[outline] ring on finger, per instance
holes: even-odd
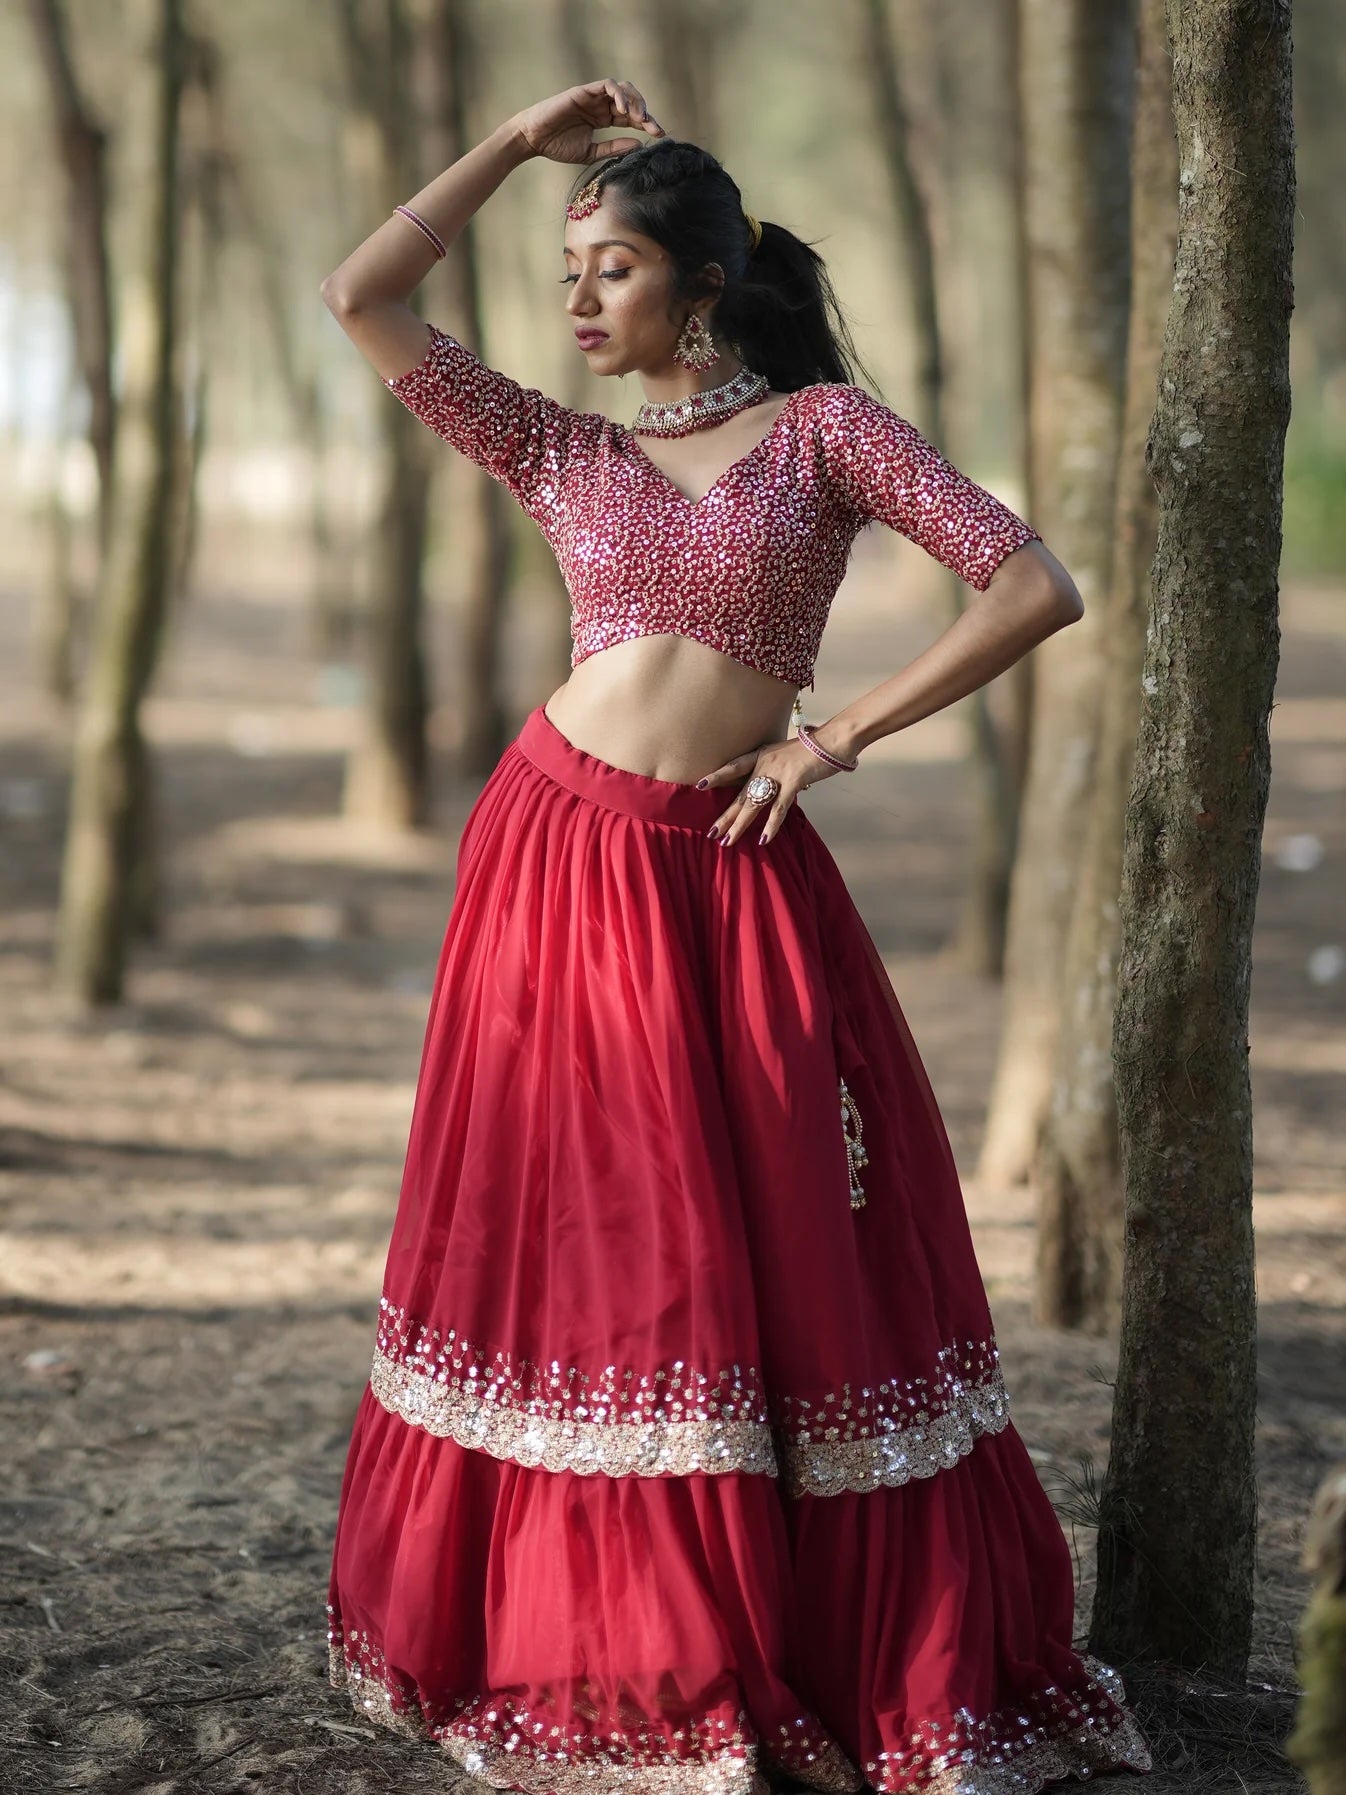
[[[756,774],[747,782],[742,795],[748,803],[757,806],[773,803],[779,795],[781,790],[780,782],[768,775]]]

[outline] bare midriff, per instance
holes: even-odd
[[[690,783],[746,751],[786,738],[797,687],[736,660],[692,638],[664,631],[612,644],[586,657],[544,704],[546,715],[573,745],[619,768],[663,780]],[[761,400],[714,428],[692,432],[672,443],[648,437],[638,446],[667,482],[685,496],[703,494],[771,433],[789,395],[770,390]]]
[[[583,660],[543,705],[547,717],[572,745],[616,767],[653,778],[689,784],[741,754],[787,738],[796,687],[739,662],[695,640],[666,632],[615,643]]]

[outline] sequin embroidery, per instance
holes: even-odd
[[[978,1718],[964,1706],[949,1719],[918,1722],[894,1749],[881,1751],[860,1769],[812,1714],[803,1712],[767,1740],[759,1737],[746,1710],[679,1720],[676,1725],[623,1712],[619,1726],[582,1695],[570,1705],[592,1721],[588,1730],[503,1694],[479,1692],[439,1707],[422,1696],[409,1676],[393,1674],[368,1630],[346,1630],[332,1603],[327,1604],[328,1684],[347,1693],[357,1714],[404,1737],[436,1740],[463,1769],[495,1787],[573,1795],[600,1788],[629,1795],[767,1795],[766,1765],[785,1771],[811,1790],[849,1795],[870,1786],[891,1795],[1034,1795],[1049,1782],[1068,1776],[1083,1778],[1124,1765],[1141,1772],[1152,1768],[1150,1751],[1126,1700],[1119,1673],[1087,1653],[1080,1655],[1082,1676],[1067,1687],[1048,1684]]]
[[[985,590],[1002,559],[1039,534],[998,499],[959,471],[910,423],[859,386],[824,381],[789,393],[766,435],[693,502],[643,451],[634,432],[601,414],[576,411],[490,367],[453,337],[432,324],[422,363],[383,384],[421,421],[505,486],[541,528],[558,561],[572,603],[572,666],[615,642],[665,632],[686,637],[798,687],[810,686],[826,621],[857,534],[873,518],[912,540],[978,590]]]
[[[1009,1420],[1008,1400],[995,1341],[952,1343],[938,1351],[932,1377],[890,1378],[857,1388],[846,1382],[816,1396],[768,1394],[756,1367],[738,1364],[708,1373],[679,1360],[643,1372],[609,1365],[600,1373],[493,1352],[452,1329],[445,1334],[420,1323],[385,1296],[380,1299],[380,1317],[369,1382],[379,1405],[411,1424],[470,1448],[525,1465],[603,1475],[684,1475],[694,1472],[746,1472],[779,1477],[790,1495],[864,1492],[934,1475],[968,1455],[981,1435],[1001,1431]]]

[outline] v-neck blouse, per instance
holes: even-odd
[[[692,500],[645,454],[632,430],[598,413],[577,411],[489,366],[458,340],[432,324],[422,363],[383,384],[431,429],[502,484],[540,527],[560,567],[571,601],[572,666],[618,641],[664,632],[685,636],[797,687],[810,686],[825,624],[857,534],[873,518],[904,535],[981,591],[1003,558],[1039,534],[997,498],[956,469],[914,426],[857,385],[823,382],[790,392],[765,435],[727,468],[698,500]]]

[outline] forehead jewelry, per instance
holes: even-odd
[[[601,200],[601,175],[595,175],[576,195],[567,207],[567,217],[576,220],[584,218],[598,208]]]
[[[574,220],[582,219],[597,209],[601,202],[602,172],[591,178],[579,191],[567,206],[567,216]],[[751,249],[755,250],[759,246],[762,236],[762,228],[758,219],[744,209],[743,216],[748,227]]]

